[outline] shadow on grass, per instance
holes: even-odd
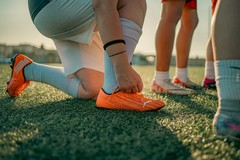
[[[102,110],[95,107],[95,101],[89,101],[73,99],[68,99],[60,101],[43,104],[31,104],[25,103],[20,105],[11,98],[3,98],[3,104],[0,108],[1,113],[0,128],[0,159],[158,159],[191,159],[191,154],[189,151],[170,130],[157,123],[157,119],[163,119],[171,117],[169,113],[164,111],[158,112],[145,112],[123,111]]]
[[[174,101],[174,103],[180,103],[180,106],[182,106],[186,109],[184,110],[183,108],[182,111],[194,114],[198,114],[205,115],[212,118],[214,115],[217,109],[217,100],[218,100],[217,96],[212,94],[206,93],[206,90],[204,89],[197,89],[195,95],[184,96],[180,95],[165,95],[170,101]],[[188,111],[186,111],[187,108]]]

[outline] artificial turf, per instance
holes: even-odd
[[[159,112],[146,112],[124,111],[97,109],[93,100],[80,100],[72,98],[57,89],[41,83],[31,82],[30,86],[22,93],[20,97],[12,98],[5,93],[6,81],[10,76],[11,69],[5,65],[0,65],[0,160],[11,159],[78,159],[82,160],[86,159],[113,160],[166,160],[181,160],[194,159],[198,160],[207,159],[240,159],[240,142],[232,139],[216,137],[213,133],[212,128],[212,123],[213,117],[217,108],[217,92],[209,90],[197,89],[197,94],[189,96],[165,95],[160,95],[149,92],[154,70],[154,66],[134,66],[143,79],[144,85],[143,94],[149,97],[158,98],[166,102],[166,106]],[[203,77],[204,67],[189,67],[189,77],[200,85]],[[171,67],[171,77],[174,72],[174,67]]]

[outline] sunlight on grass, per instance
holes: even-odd
[[[34,124],[29,122],[25,122],[25,128],[21,128],[13,129],[12,131],[4,132],[0,132],[0,146],[2,146],[0,150],[0,155],[5,156],[11,155],[18,151],[19,147],[23,144],[28,142],[29,140],[38,135],[39,131],[38,130]]]

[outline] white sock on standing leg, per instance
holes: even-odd
[[[218,61],[215,63],[216,69],[216,83],[218,94],[219,102],[219,106],[218,110],[221,112],[223,111],[235,113],[239,113],[240,116],[240,60],[220,60],[222,61]]]

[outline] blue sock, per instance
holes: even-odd
[[[24,72],[25,77],[27,80],[45,83],[46,84],[48,84],[62,91],[75,98],[79,97],[78,96],[78,90],[80,82],[81,81],[77,78],[68,78],[64,73],[63,68],[40,64],[34,62],[29,65],[25,67]]]
[[[103,87],[102,87],[105,92],[109,94],[111,94],[118,85],[118,83],[115,76],[115,71],[112,63],[111,60],[106,52],[104,50],[104,62],[105,66],[104,75],[104,83]]]

